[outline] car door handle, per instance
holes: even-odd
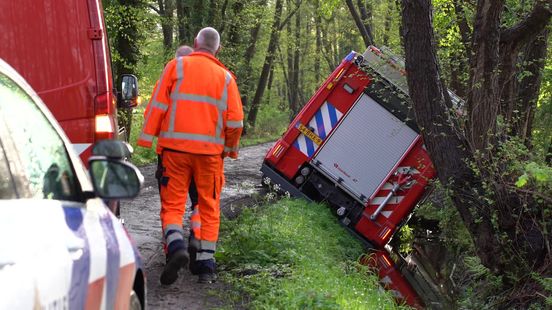
[[[1,269],[7,266],[14,265],[15,263],[15,261],[10,260],[0,259],[0,269]]]
[[[71,253],[78,252],[76,251],[82,250],[84,249],[84,245],[79,245],[75,244],[73,245],[69,245],[67,246],[67,250]]]

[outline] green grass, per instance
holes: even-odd
[[[361,244],[343,229],[325,206],[302,201],[286,199],[268,206],[246,209],[235,221],[223,220],[221,231],[221,239],[216,256],[222,278],[233,286],[233,290],[229,290],[226,297],[236,306],[243,306],[254,309],[398,309],[390,295],[379,288],[377,277],[364,266],[357,264],[358,258],[364,253]]]

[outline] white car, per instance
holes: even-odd
[[[114,199],[134,198],[138,193],[144,179],[136,167],[122,160],[127,150],[124,144],[118,141],[106,141],[97,145],[96,153],[103,156],[92,156],[89,161],[90,173],[84,166],[56,121],[37,95],[18,73],[0,58],[0,309],[145,309],[146,283],[139,254],[124,227],[103,202]]]

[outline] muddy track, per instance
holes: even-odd
[[[220,297],[218,293],[226,288],[224,283],[202,284],[197,283],[197,276],[193,276],[188,270],[182,270],[177,281],[169,286],[163,286],[158,282],[164,264],[165,258],[162,252],[161,239],[161,226],[159,218],[160,202],[157,185],[154,175],[156,168],[156,164],[139,167],[145,178],[145,183],[140,195],[132,201],[123,202],[121,206],[121,217],[125,220],[125,224],[141,253],[147,278],[147,289],[148,309],[207,309],[224,306],[225,302]],[[261,180],[260,166],[265,155],[273,143],[268,143],[241,149],[239,160],[225,159],[225,169],[226,183],[221,196],[221,210],[228,217],[234,217],[237,208],[246,203],[251,196],[259,192],[259,185]],[[188,211],[184,219],[186,227],[189,216]]]

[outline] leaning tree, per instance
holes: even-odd
[[[550,248],[551,210],[552,202],[551,197],[536,190],[521,188],[515,184],[521,174],[511,167],[504,155],[504,146],[516,140],[530,147],[530,136],[543,64],[547,49],[548,28],[552,12],[552,0],[536,0],[531,12],[515,25],[508,28],[503,27],[502,19],[505,8],[505,0],[477,0],[468,50],[469,60],[469,80],[466,88],[465,105],[459,110],[451,105],[451,100],[440,71],[432,22],[432,0],[402,0],[402,33],[410,94],[417,121],[421,129],[425,144],[436,168],[439,180],[447,188],[451,198],[473,240],[477,255],[481,261],[493,274],[502,277],[503,288],[510,287],[519,288],[532,272],[550,276],[551,252]],[[528,155],[518,151],[517,158]],[[533,73],[521,75],[520,70]]]

